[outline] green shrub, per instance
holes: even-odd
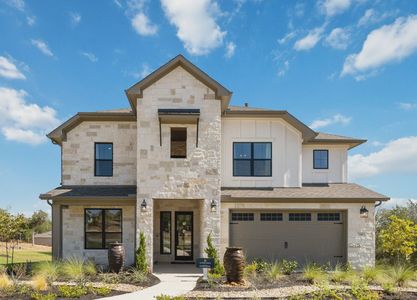
[[[377,266],[373,267],[371,266],[367,266],[362,269],[362,277],[368,284],[371,283],[375,283],[383,281],[385,281],[384,278],[385,273],[384,272],[382,268]]]
[[[337,266],[336,264],[334,271],[330,274],[331,280],[335,283],[350,283],[357,279],[358,277],[356,273],[350,268],[345,268],[338,264]]]
[[[111,292],[112,290],[108,287],[104,286],[100,287],[96,287],[90,286],[88,288],[88,292],[90,292],[96,295],[101,296],[108,296]]]
[[[165,295],[158,295],[160,296],[156,296],[156,300],[187,300],[182,296],[177,296],[173,297]]]
[[[395,285],[400,287],[404,286],[411,280],[415,277],[415,273],[414,269],[410,266],[409,266],[402,264],[396,264],[396,265],[389,267],[387,271],[387,275],[389,278],[391,283]]]
[[[267,269],[269,267],[269,263],[262,259],[258,258],[255,258],[252,263],[254,263],[256,266],[256,272],[259,273],[264,273]]]
[[[148,281],[148,273],[145,273],[137,269],[132,269],[127,272],[126,275],[127,278],[126,278],[129,282],[136,283],[143,283]]]
[[[210,273],[224,275],[225,271],[223,264],[220,262],[217,250],[214,246],[212,241],[211,232],[207,237],[207,248],[203,249],[206,254],[208,258],[212,258],[214,261],[214,268],[210,270]]]
[[[143,232],[140,232],[140,239],[139,246],[136,252],[136,268],[140,271],[144,273],[146,273],[150,270],[148,270],[148,266],[146,254],[146,243],[145,236]]]
[[[383,282],[382,286],[384,293],[388,294],[390,295],[395,293],[395,288],[393,284],[394,283],[388,282],[384,283]]]
[[[248,279],[251,278],[253,278],[257,276],[257,265],[256,263],[253,263],[246,265],[244,269],[244,277]]]
[[[269,265],[266,270],[265,273],[266,276],[269,281],[273,282],[281,278],[282,276],[281,265],[278,263],[276,262]]]
[[[378,293],[370,290],[367,284],[364,280],[357,280],[352,282],[351,289],[351,293],[356,299],[361,300],[377,300],[380,298]]]
[[[4,274],[0,274],[0,291],[3,291],[9,289],[13,284],[12,280],[9,277],[6,273],[2,273]]]
[[[82,296],[87,294],[88,292],[87,288],[79,285],[76,286],[62,285],[58,287],[59,294],[61,297],[68,298],[78,298]]]
[[[283,274],[288,275],[292,274],[295,271],[298,266],[298,262],[294,260],[286,260],[284,258],[281,262],[281,267]]]
[[[49,285],[53,285],[51,284],[58,279],[60,272],[60,266],[58,263],[54,262],[43,262],[36,265],[36,266],[34,270],[34,274],[37,275],[44,277],[47,281]]]
[[[85,262],[77,257],[72,257],[65,260],[62,265],[61,271],[64,275],[64,277],[70,280],[74,280],[76,282],[81,285],[85,285],[88,276],[96,275],[97,271],[93,262],[89,261]]]
[[[36,300],[55,300],[57,296],[56,294],[52,293],[43,294],[41,293],[35,292],[30,295],[31,299]]]
[[[348,294],[344,291],[342,291],[337,289],[333,289],[326,285],[321,285],[318,290],[312,293],[312,298],[316,300],[329,299],[339,300],[346,299],[351,299]],[[305,295],[301,295],[303,296],[298,299],[306,299]]]
[[[312,263],[307,263],[303,269],[303,278],[312,284],[316,284],[326,282],[328,278],[326,273],[325,272],[321,267],[317,265]]]

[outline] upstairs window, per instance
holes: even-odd
[[[95,143],[95,176],[104,176],[109,177],[113,176],[113,144],[111,143]]]
[[[104,209],[92,208],[90,209],[85,209],[85,249],[107,249],[111,243],[122,242],[122,209]]]
[[[268,177],[272,176],[272,143],[268,142],[234,142],[233,145],[233,176],[241,176],[264,177]]]
[[[313,150],[313,168],[316,169],[328,169],[328,150]]]
[[[187,128],[171,128],[171,158],[186,158],[187,154]]]

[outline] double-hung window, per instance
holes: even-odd
[[[272,143],[268,142],[234,142],[233,145],[233,176],[241,176],[264,177],[268,177],[272,176]]]
[[[313,168],[316,169],[328,169],[328,162],[329,154],[328,150],[313,150]]]
[[[95,143],[95,176],[104,176],[109,177],[113,176],[113,144],[111,143]]]
[[[106,209],[90,208],[85,210],[85,249],[107,249],[111,243],[122,242],[122,209]]]

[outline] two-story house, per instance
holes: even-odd
[[[308,261],[322,263],[348,262],[355,267],[374,264],[375,248],[374,206],[388,198],[356,184],[348,183],[347,154],[349,150],[365,142],[364,140],[328,134],[314,131],[286,111],[230,106],[231,92],[186,59],[179,55],[125,91],[131,108],[123,110],[78,113],[53,131],[47,136],[61,148],[62,165],[61,186],[39,196],[51,204],[53,223],[53,257],[58,258],[77,256],[103,264],[107,263],[107,246],[116,241],[124,243],[128,264],[133,264],[139,233],[143,232],[146,238],[149,263],[191,261],[203,256],[207,236],[211,234],[222,256],[227,246],[242,246],[248,258],[281,259],[295,259],[302,263]]]

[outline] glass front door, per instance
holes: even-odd
[[[193,212],[176,212],[175,215],[175,260],[193,260]]]

